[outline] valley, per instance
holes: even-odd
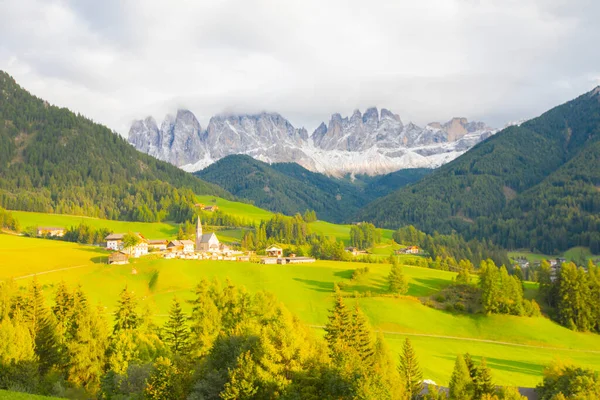
[[[32,277],[18,279],[22,275],[37,273],[48,299],[52,299],[58,283],[63,280],[72,286],[80,284],[94,303],[102,303],[109,318],[115,310],[116,301],[125,284],[139,297],[142,308],[148,307],[160,325],[165,321],[173,295],[185,300],[192,300],[194,287],[202,278],[224,280],[229,279],[237,285],[243,285],[252,293],[262,290],[271,292],[305,323],[312,327],[320,334],[333,300],[334,283],[346,282],[343,292],[349,304],[359,303],[376,331],[382,331],[393,352],[399,352],[403,338],[409,334],[421,361],[425,377],[444,385],[448,382],[455,354],[468,352],[475,357],[485,356],[498,382],[522,386],[533,386],[539,381],[543,367],[556,357],[595,369],[600,368],[600,354],[593,352],[600,349],[600,339],[597,335],[573,332],[546,319],[496,315],[487,317],[455,314],[429,308],[415,298],[432,295],[452,282],[456,273],[421,268],[404,265],[404,271],[409,280],[409,290],[406,297],[394,298],[386,295],[385,280],[390,265],[321,261],[309,266],[301,265],[283,266],[221,261],[165,260],[148,256],[121,266],[107,266],[105,262],[108,252],[94,247],[47,240],[0,235],[0,257],[7,261],[0,276],[17,278],[18,285],[24,288]],[[368,265],[370,271],[360,283],[350,281],[352,270]],[[23,258],[20,254],[35,253],[38,257]],[[11,266],[13,262],[20,264],[17,271]],[[369,291],[373,297],[360,297]],[[190,312],[190,306],[184,303],[184,310]],[[148,285],[155,274],[158,279]],[[138,273],[132,274],[133,267]]]

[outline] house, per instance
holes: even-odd
[[[274,257],[264,257],[266,258],[262,258],[260,262],[262,264],[277,264],[277,261],[278,259]]]
[[[116,251],[118,252],[111,253],[108,257],[108,264],[113,265],[127,264],[129,256],[125,253],[121,251]]]
[[[171,240],[167,245],[167,250],[171,252],[189,254],[194,253],[195,249],[194,248],[195,245],[193,241],[189,240]]]
[[[65,233],[65,228],[59,227],[46,226],[44,227],[37,227],[37,236],[62,237],[63,237]]]
[[[119,251],[123,251],[131,256],[136,258],[148,254],[148,242],[142,234],[138,233],[134,233],[138,238],[138,242],[135,246],[131,246],[128,248],[124,248],[123,238],[127,235],[123,233],[114,233],[105,237],[106,244],[106,248],[112,250]]]
[[[147,241],[149,250],[152,250],[163,251],[167,249],[168,240],[164,239],[159,239],[157,240],[149,240]]]
[[[312,263],[316,261],[315,258],[309,257],[288,257],[283,260],[285,260],[287,264],[295,264]]]
[[[196,237],[195,242],[196,246],[196,250],[202,252],[211,252],[216,253],[221,252],[221,245],[215,233],[209,233],[203,234],[202,223],[201,225],[200,217],[198,217],[196,227]]]
[[[218,210],[218,206],[214,205],[210,206],[206,206],[202,208],[203,211],[212,212],[216,211]]]
[[[359,252],[358,248],[354,247],[346,247],[345,250],[346,252],[350,253],[354,256],[356,256],[360,253]]]
[[[395,254],[419,254],[419,247],[417,246],[409,246],[407,247],[401,248],[395,251]]]
[[[283,255],[283,251],[280,247],[272,245],[273,246],[271,246],[265,250],[267,256],[270,257],[280,257]]]

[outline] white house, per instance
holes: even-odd
[[[114,233],[109,235],[105,238],[106,242],[106,248],[112,250],[118,251],[122,251],[135,258],[148,254],[148,241],[139,233],[135,233],[138,237],[139,241],[136,245],[128,248],[124,248],[123,240],[126,234],[120,233]]]

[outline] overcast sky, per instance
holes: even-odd
[[[0,0],[0,69],[7,71],[25,88],[41,98],[83,114],[126,135],[132,120],[152,115],[161,123],[165,114],[182,107],[192,110],[204,126],[215,113],[275,111],[311,131],[332,113],[350,114],[354,108],[385,107],[400,115],[403,120],[420,124],[460,116],[484,121],[499,128],[509,121],[533,116],[600,85],[600,0],[410,0],[342,0],[263,1],[241,0],[177,1],[121,0]]]

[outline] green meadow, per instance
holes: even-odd
[[[51,400],[60,399],[57,397],[51,397],[39,395],[35,395],[28,393],[15,392],[13,391],[0,390],[0,400]]]
[[[19,221],[22,229],[32,226],[57,226],[66,228],[84,223],[95,228],[106,228],[114,232],[124,233],[129,231],[138,232],[150,239],[172,238],[177,235],[178,227],[176,224],[166,223],[153,223],[135,222],[119,221],[88,217],[59,214],[54,214],[18,211],[10,211]]]
[[[600,370],[600,336],[570,331],[544,318],[528,318],[496,315],[491,316],[456,314],[427,307],[416,298],[433,294],[449,285],[455,273],[405,266],[404,273],[409,279],[409,297],[386,297],[386,278],[390,268],[387,264],[368,264],[321,261],[305,265],[267,265],[233,262],[185,260],[166,260],[152,256],[137,260],[128,265],[111,266],[101,263],[107,252],[97,248],[49,240],[0,235],[0,278],[15,277],[37,273],[39,281],[45,286],[47,295],[51,299],[58,282],[63,280],[72,285],[81,284],[91,300],[104,304],[108,316],[112,313],[119,293],[125,285],[134,290],[143,308],[149,307],[159,323],[164,323],[173,295],[185,300],[192,299],[194,286],[202,278],[224,280],[228,278],[235,284],[245,286],[251,293],[261,290],[270,291],[304,322],[314,327],[317,334],[322,334],[322,326],[326,323],[328,310],[331,306],[334,283],[341,283],[349,305],[359,304],[376,330],[382,331],[391,350],[398,353],[405,335],[410,335],[419,356],[425,377],[447,385],[455,357],[459,353],[470,352],[475,358],[485,356],[494,371],[496,383],[506,385],[533,386],[539,382],[543,367],[556,357],[572,361],[583,366]],[[355,282],[350,279],[354,269],[368,265],[370,272]],[[30,278],[16,281],[24,289]],[[528,285],[529,294],[534,294],[535,285]]]
[[[252,221],[254,223],[258,223],[262,220],[268,220],[274,215],[271,211],[264,210],[253,205],[229,200],[213,196],[205,196],[199,195],[197,198],[198,202],[208,205],[217,205],[221,211],[227,214]]]

